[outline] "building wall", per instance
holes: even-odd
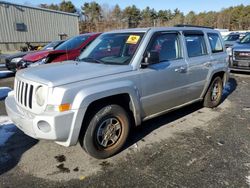
[[[18,48],[22,44],[26,42],[37,43],[42,43],[60,39],[59,38],[59,34],[64,33],[70,37],[79,34],[78,16],[75,14],[67,13],[45,9],[38,8],[19,5],[11,4],[13,3],[0,2],[0,50],[12,50],[6,48]],[[17,31],[17,27],[16,23],[22,24],[26,28],[22,31]]]

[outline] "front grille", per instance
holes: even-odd
[[[234,54],[234,60],[238,61],[243,60],[249,60],[250,62],[250,52],[240,51],[235,51]]]
[[[23,81],[18,80],[17,79],[15,89],[17,90],[15,92],[16,96],[16,101],[20,104],[28,108],[32,109],[32,100],[34,88],[34,86]]]

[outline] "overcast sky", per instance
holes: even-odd
[[[180,9],[180,10],[186,14],[187,13],[192,10],[196,12],[196,13],[204,11],[218,11],[222,9],[223,8],[227,8],[231,6],[236,6],[242,4],[246,5],[250,5],[250,0],[208,0],[204,1],[200,0],[150,0],[122,0],[118,1],[112,0],[114,1],[102,0],[97,0],[95,1],[101,5],[104,4],[109,4],[111,7],[117,4],[122,8],[124,8],[127,6],[135,4],[138,8],[142,9],[148,6],[157,10],[162,9],[170,9],[172,10],[176,8]],[[52,3],[52,2],[57,4],[61,2],[61,0],[38,0],[34,1],[28,0],[10,0],[8,1],[14,3],[23,4],[36,5],[44,3],[48,4]],[[79,8],[86,2],[91,2],[92,0],[88,1],[74,0],[72,0],[73,4],[78,8]]]

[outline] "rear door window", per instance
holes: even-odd
[[[185,34],[185,39],[188,55],[190,57],[195,57],[205,55],[207,55],[207,50],[205,41],[204,36],[203,34]]]
[[[223,46],[220,38],[218,34],[216,33],[208,33],[208,35],[207,33],[210,45],[212,52],[213,53],[223,52]]]

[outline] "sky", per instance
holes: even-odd
[[[186,14],[191,10],[196,12],[197,13],[205,11],[219,11],[223,8],[227,8],[231,6],[236,6],[241,4],[246,5],[250,5],[250,0],[208,0],[204,1],[200,0],[154,0],[156,1],[150,0],[136,0],[138,1],[132,0],[122,0],[118,1],[112,0],[114,1],[104,0],[95,0],[95,1],[101,5],[103,4],[107,4],[111,7],[117,4],[122,8],[124,8],[128,6],[135,4],[138,8],[143,9],[148,6],[155,9],[156,10],[165,9],[169,9],[173,10],[177,8]],[[21,4],[26,4],[35,6],[43,3],[50,4],[52,3],[57,4],[61,2],[61,0],[38,0],[34,1],[28,0],[6,0],[9,2]],[[80,0],[71,0],[76,7],[79,8],[86,2],[90,2],[94,0],[85,1]]]

